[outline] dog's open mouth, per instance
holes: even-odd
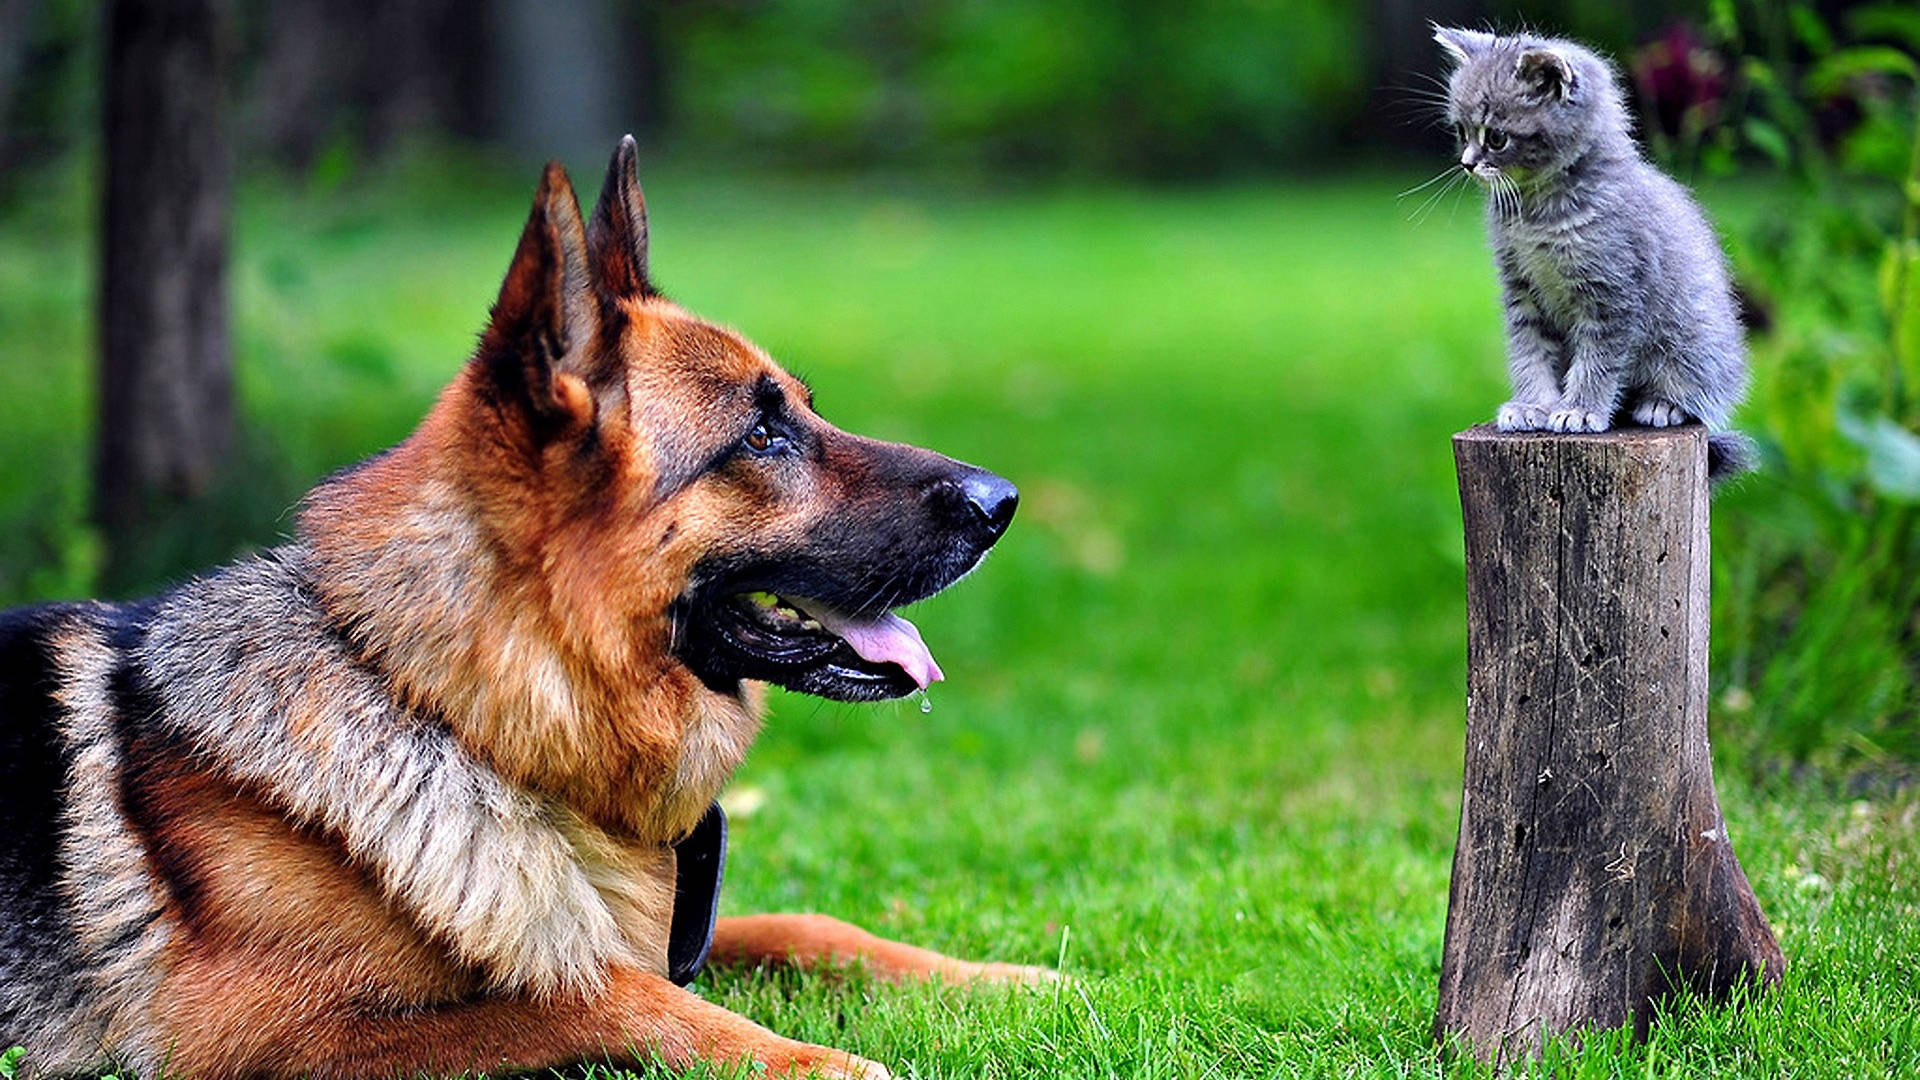
[[[721,689],[742,679],[757,679],[805,693],[841,700],[868,701],[899,697],[943,679],[943,674],[914,624],[891,610],[856,615],[814,599],[755,590],[723,594],[691,605],[680,625],[682,658],[710,685]]]
[[[894,664],[904,671],[920,689],[945,678],[914,624],[892,611],[865,618],[841,612],[822,602],[795,597],[790,599],[766,592],[752,592],[737,598],[745,601],[762,626],[777,634],[818,636],[838,639],[862,659],[874,665]]]

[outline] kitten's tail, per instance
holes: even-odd
[[[1758,447],[1751,438],[1738,431],[1729,430],[1710,433],[1707,440],[1707,474],[1710,481],[1718,484],[1755,469],[1758,463]]]

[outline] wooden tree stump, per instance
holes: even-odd
[[[1633,1024],[1643,1036],[1658,1000],[1680,986],[1715,997],[1742,981],[1777,982],[1785,961],[1730,845],[1714,787],[1707,736],[1709,543],[1704,431],[1691,427],[1571,436],[1502,434],[1479,426],[1454,437],[1465,528],[1469,632],[1469,691],[1463,803],[1451,885],[1435,1036],[1494,1062],[1532,1055],[1552,1035]]]

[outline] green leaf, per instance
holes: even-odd
[[[1815,56],[1824,55],[1832,51],[1834,44],[1832,35],[1824,22],[1809,4],[1797,3],[1790,8],[1789,17],[1796,34]]]
[[[14,1046],[0,1054],[0,1078],[7,1080],[14,1080],[19,1071],[19,1065],[25,1054],[24,1047]]]
[[[1709,7],[1709,23],[1715,36],[1724,40],[1733,40],[1738,37],[1739,20],[1733,0],[1711,0]]]
[[[1748,142],[1764,153],[1777,165],[1784,167],[1789,163],[1791,151],[1788,139],[1778,126],[1761,118],[1755,117],[1748,119],[1743,126],[1743,132]]]
[[[1742,66],[1742,73],[1745,79],[1756,87],[1769,90],[1777,89],[1778,81],[1771,66],[1760,58],[1750,56],[1743,59]]]
[[[1920,370],[1916,370],[1916,362],[1920,362],[1920,239],[1895,239],[1887,244],[1882,269],[1881,292],[1883,305],[1891,335],[1890,344],[1895,362],[1902,367],[1898,375],[1909,388],[1920,382]]]
[[[1920,274],[1920,242],[1910,241],[1895,238],[1888,241],[1884,248],[1878,274],[1879,294],[1883,311],[1891,321],[1897,321],[1902,307],[1906,307],[1909,318],[1920,314],[1914,307],[1916,279]],[[1896,295],[1904,282],[1908,296]]]
[[[1701,163],[1703,171],[1710,176],[1719,177],[1733,176],[1737,171],[1737,163],[1731,150],[1724,142],[1716,140],[1703,148],[1701,154]]]
[[[1849,13],[1847,21],[1855,38],[1887,38],[1903,42],[1912,49],[1920,50],[1920,9],[1904,1],[1897,3],[1881,3],[1864,6]]]
[[[1836,416],[1836,425],[1843,436],[1860,447],[1867,456],[1867,482],[1879,494],[1902,501],[1920,502],[1920,437],[1883,415],[1867,417],[1843,408]]]
[[[1850,82],[1861,75],[1876,74],[1901,76],[1910,80],[1920,79],[1920,65],[1907,53],[1889,46],[1854,46],[1835,52],[1816,63],[1806,75],[1805,84],[1808,91],[1816,95],[1836,95],[1846,90]]]

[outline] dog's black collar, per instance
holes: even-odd
[[[702,971],[712,947],[727,846],[727,818],[716,800],[688,836],[674,845],[677,864],[675,896],[668,942],[669,977],[676,985],[686,986]]]

